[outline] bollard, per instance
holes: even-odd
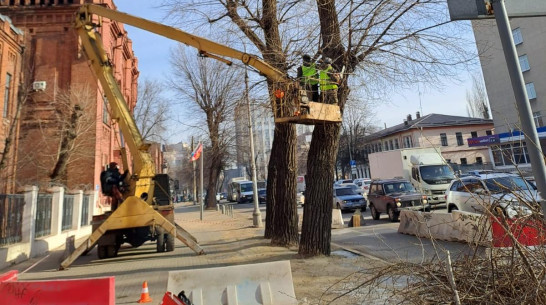
[[[222,205],[221,209],[222,207],[222,214],[225,214],[226,213],[225,209],[225,205]]]
[[[230,214],[232,217],[233,219],[233,205],[230,205]]]

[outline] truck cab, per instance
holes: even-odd
[[[411,163],[411,174],[410,179],[415,188],[417,189],[427,196],[428,203],[434,205],[445,204],[445,192],[451,182],[455,177],[454,172],[439,154],[421,154],[419,155],[411,155],[410,161]]]

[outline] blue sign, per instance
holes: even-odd
[[[356,161],[354,160],[350,160],[350,165],[352,166],[356,166]]]
[[[493,145],[491,144],[499,144],[500,140],[499,135],[487,135],[489,136],[484,136],[480,137],[472,138],[467,139],[469,148],[470,147],[483,146]]]

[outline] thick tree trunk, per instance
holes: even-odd
[[[275,124],[274,141],[269,164],[267,199],[266,232],[265,236],[271,239],[272,245],[287,246],[298,245],[298,234],[296,192],[297,159],[296,150],[297,141],[295,124]],[[286,55],[283,50],[277,17],[277,0],[262,0],[262,7],[263,15],[261,19],[264,34],[266,50],[262,55],[266,61],[281,71],[287,71]],[[268,81],[269,89],[272,94],[272,88],[279,85]]]
[[[217,183],[222,167],[222,157],[220,152],[219,131],[219,125],[220,123],[218,118],[214,117],[214,111],[207,111],[207,123],[209,131],[209,135],[211,142],[211,149],[210,153],[208,157],[210,160],[209,164],[210,164],[208,181],[206,201],[205,205],[207,210],[215,210],[217,203],[216,199],[217,187]]]
[[[334,172],[335,166],[335,158],[337,153],[340,125],[338,124],[328,124],[326,125],[315,126],[311,143],[307,165],[306,195],[304,209],[304,214],[300,244],[299,253],[304,256],[313,256],[321,254],[330,255],[330,250],[332,213]]]
[[[296,153],[296,129],[294,124],[276,124],[274,134],[277,147],[276,153],[271,155],[270,164],[274,162],[275,171],[276,175],[274,184],[275,188],[274,193],[274,210],[271,221],[274,225],[271,229],[271,244],[278,246],[297,246],[299,238],[298,233],[296,194],[296,178],[297,174]]]
[[[265,229],[264,238],[271,239],[273,235],[274,231],[275,224],[273,219],[275,219],[274,214],[276,210],[275,207],[277,203],[277,199],[275,195],[275,192],[277,188],[277,166],[276,162],[272,162],[272,156],[278,155],[277,150],[280,144],[276,143],[279,139],[274,135],[270,156],[271,156],[268,166],[268,173],[266,189],[267,198],[266,199],[266,208]]]
[[[334,173],[339,142],[340,124],[327,124],[315,126],[308,156],[306,190],[306,201],[304,209],[304,215],[299,252],[301,256],[330,255],[331,229]],[[321,29],[323,55],[334,60],[334,67],[339,71],[343,64],[344,49],[341,40],[340,29],[334,0],[317,0],[317,5]],[[338,93],[338,101],[342,115],[344,106],[348,93],[347,80],[345,77]]]

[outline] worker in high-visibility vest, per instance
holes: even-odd
[[[337,90],[338,92],[339,75],[332,66],[332,60],[326,56],[322,61],[320,68],[319,74],[321,97],[321,102],[328,104],[333,104],[337,105],[338,103]]]
[[[302,56],[303,63],[298,69],[298,78],[302,87],[306,89],[308,100],[318,102],[319,100],[319,91],[318,93],[319,85],[319,78],[315,63],[312,60],[310,55],[306,54]]]

